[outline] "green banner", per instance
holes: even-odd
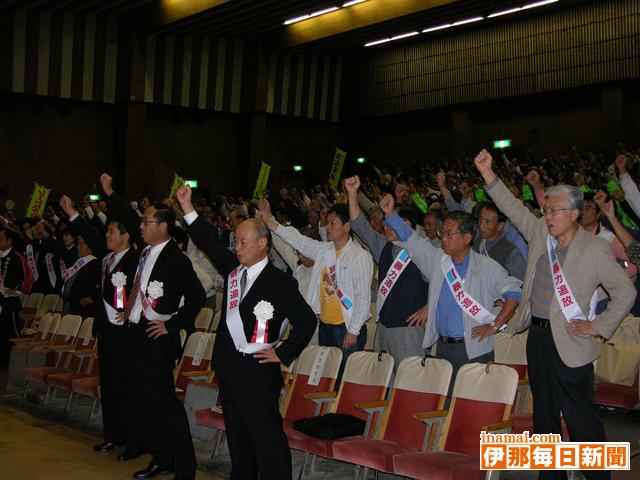
[[[169,199],[173,199],[174,198],[177,191],[181,186],[185,184],[185,180],[176,173],[174,173],[174,179],[171,188],[170,192]]]
[[[414,203],[423,213],[427,213],[428,209],[428,205],[426,203],[418,193],[416,192],[411,197]]]
[[[340,149],[336,147],[336,150],[329,177],[329,185],[336,190],[340,181],[342,170],[347,153],[347,152]]]
[[[50,189],[39,184],[35,183],[34,189],[26,214],[26,218],[42,217],[50,191]]]
[[[266,164],[266,163],[262,161],[260,170],[252,198],[252,202],[257,202],[263,199],[264,195],[268,182],[270,171],[271,166]]]
[[[529,185],[523,183],[522,188],[522,199],[525,201],[532,201],[534,200],[534,196]]]

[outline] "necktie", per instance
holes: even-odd
[[[245,268],[241,276],[240,285],[240,299],[242,300],[244,296],[246,287],[247,279],[247,268]]]
[[[116,255],[115,252],[114,252],[109,259],[107,263],[106,270],[106,274],[111,273],[111,271],[115,262]]]
[[[149,253],[150,247],[143,252],[138,269],[127,304],[124,311],[124,318],[128,319],[134,306],[135,306],[140,289],[142,273],[143,273],[145,263]]]

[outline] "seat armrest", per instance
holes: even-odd
[[[493,424],[487,425],[482,427],[481,430],[488,432],[510,433],[515,423],[511,420],[504,420],[506,421],[498,422]]]
[[[204,370],[200,371],[194,371],[182,372],[181,375],[193,380],[200,380],[204,381],[208,380],[213,373],[211,370]]]
[[[422,451],[435,451],[439,444],[439,440],[442,434],[443,426],[448,414],[448,410],[434,410],[436,411],[423,412],[414,414],[413,418],[425,423],[426,427],[423,443]]]
[[[389,400],[379,400],[377,401],[359,402],[355,404],[355,407],[364,411],[367,413],[367,421],[363,435],[364,438],[372,438],[376,434],[385,409],[389,406],[390,402]]]
[[[337,391],[330,391],[328,392],[318,392],[306,394],[305,393],[304,398],[311,401],[316,404],[316,408],[314,414],[316,416],[320,415],[323,407],[330,403],[334,401],[337,396]]]

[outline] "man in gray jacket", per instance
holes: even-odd
[[[428,348],[437,342],[437,356],[447,360],[453,365],[453,376],[450,387],[450,394],[458,369],[468,362],[488,362],[493,360],[494,334],[500,331],[516,310],[520,296],[521,281],[508,275],[507,271],[491,258],[477,253],[471,248],[474,236],[475,222],[471,215],[463,211],[450,212],[445,218],[441,233],[442,249],[433,247],[429,241],[421,238],[394,213],[394,201],[390,195],[386,195],[379,204],[386,215],[386,224],[395,231],[400,241],[399,245],[408,250],[413,261],[429,281],[429,310],[423,347]]]
[[[519,313],[512,323],[514,331],[522,331],[530,327],[527,344],[528,371],[533,400],[535,434],[561,433],[561,413],[566,422],[571,442],[601,442],[605,440],[604,429],[594,404],[594,371],[592,363],[599,355],[595,336],[610,337],[633,305],[636,293],[631,281],[615,260],[609,242],[585,231],[578,223],[582,208],[583,194],[578,187],[563,185],[553,187],[545,193],[544,218],[536,218],[509,190],[493,171],[491,155],[485,149],[475,158],[475,165],[487,184],[485,188],[495,203],[515,225],[529,243],[529,254]],[[595,291],[600,284],[609,293],[610,301],[605,310],[596,316],[595,309],[597,298]],[[539,479],[567,479],[565,471],[541,471]],[[587,479],[610,479],[609,471],[583,471]]]

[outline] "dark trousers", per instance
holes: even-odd
[[[346,324],[334,325],[319,322],[318,329],[318,344],[322,346],[337,347],[341,349],[343,355],[336,383],[336,389],[339,384],[348,358],[351,353],[363,350],[367,340],[367,330],[366,325],[363,325],[357,338],[356,344],[347,349],[342,347],[344,338],[347,332]]]
[[[132,329],[125,326],[116,326],[106,321],[97,328],[100,375],[101,400],[102,408],[104,441],[127,446],[131,449],[139,449],[145,445],[139,421],[139,416],[132,392],[134,388],[132,378],[133,372],[131,367],[132,355],[134,347],[134,333]]]
[[[291,454],[287,438],[284,432],[279,408],[280,386],[274,382],[274,387],[259,393],[239,389],[235,387],[232,380],[220,379],[220,392],[226,430],[227,439],[232,465],[230,480],[290,480],[292,476]]]
[[[18,337],[23,325],[23,321],[18,315],[22,309],[18,297],[0,298],[0,305],[3,309],[0,313],[0,366],[7,366],[9,361],[10,352],[13,345],[8,339]]]
[[[196,462],[193,444],[184,406],[176,396],[173,375],[179,344],[177,332],[164,335],[156,339],[149,338],[145,330],[149,326],[143,318],[138,326],[132,326],[134,338],[133,379],[135,400],[145,444],[154,457],[152,461],[166,469],[175,469],[177,476],[195,476]]]
[[[565,419],[571,442],[605,442],[604,428],[594,401],[594,372],[592,363],[576,368],[565,366],[557,351],[551,329],[532,325],[529,331],[527,345],[528,373],[533,398],[534,420],[534,432],[540,434],[562,434],[560,413]],[[539,480],[564,480],[568,477],[565,471],[542,471],[539,475]],[[610,479],[610,473],[606,471],[582,471],[587,479]]]
[[[436,357],[449,361],[452,366],[452,375],[445,404],[445,410],[449,407],[454,386],[458,371],[464,365],[470,363],[487,363],[494,360],[494,352],[492,351],[469,360],[464,343],[455,343],[451,344],[446,342],[440,337],[437,343],[437,352]]]

